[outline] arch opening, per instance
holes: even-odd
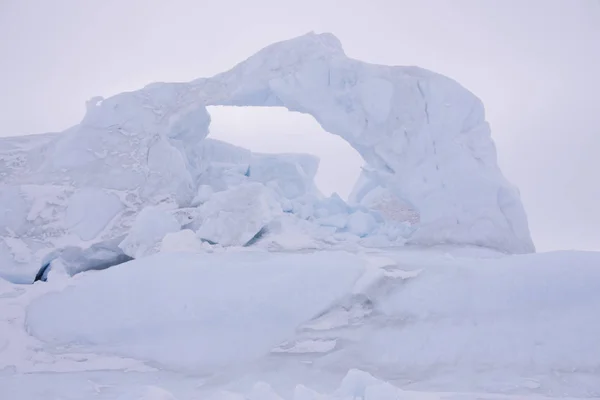
[[[343,138],[325,131],[311,115],[290,111],[284,107],[230,106],[210,106],[206,108],[212,117],[207,138],[223,141],[241,147],[256,153],[276,154],[289,153],[302,153],[319,157],[319,166],[315,179],[316,186],[326,197],[336,192],[342,199],[347,200],[357,181],[365,162],[360,154]]]

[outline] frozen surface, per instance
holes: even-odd
[[[169,394],[178,399],[234,398],[245,399],[369,399],[426,398],[455,399],[596,398],[600,397],[599,346],[600,325],[596,317],[600,304],[600,253],[566,252],[507,257],[489,250],[447,247],[436,249],[407,248],[394,251],[361,251],[355,255],[343,252],[321,251],[309,254],[289,254],[225,249],[211,253],[164,253],[136,260],[104,271],[91,271],[68,278],[58,276],[47,283],[22,286],[0,281],[0,393],[16,400],[47,398],[125,399]]]

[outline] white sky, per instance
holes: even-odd
[[[394,65],[418,65],[453,77],[484,100],[505,175],[520,187],[538,249],[600,249],[600,2],[596,0],[277,0],[0,0],[0,136],[61,130],[80,121],[86,100],[95,95],[109,95],[139,88],[152,81],[183,81],[222,72],[270,43],[313,31],[333,33],[341,40],[348,55],[369,62]],[[323,158],[318,182],[325,191],[348,192],[361,164],[360,157],[339,138],[325,134],[309,117],[276,110],[251,109],[247,110],[213,109],[212,136],[260,151],[300,151],[316,153]]]

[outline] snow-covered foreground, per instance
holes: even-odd
[[[54,271],[49,282],[23,286],[0,281],[0,399],[253,399],[328,399],[517,398],[533,396],[600,398],[600,253],[568,252],[512,256],[474,249],[403,249],[394,251],[278,253],[246,249],[207,253],[159,253],[101,271],[89,271],[69,278]]]

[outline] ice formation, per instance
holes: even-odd
[[[341,240],[351,234],[381,245],[380,237],[407,239],[412,243],[430,245],[443,243],[489,247],[511,253],[523,253],[535,251],[518,191],[506,181],[497,165],[495,149],[480,100],[449,78],[415,67],[396,67],[373,65],[348,58],[333,34],[309,34],[269,46],[225,73],[185,83],[155,83],[137,91],[89,100],[83,121],[62,133],[0,140],[0,236],[0,253],[4,277],[20,269],[39,269],[39,261],[54,248],[69,245],[85,246],[125,234],[144,207],[164,204],[175,208],[206,207],[214,193],[229,190],[256,181],[272,190],[283,211],[328,228]],[[360,153],[368,165],[355,191],[356,206],[336,205],[336,199],[324,199],[312,182],[319,162],[314,157],[302,155],[262,155],[206,138],[211,118],[205,108],[210,105],[249,106],[277,106],[312,115],[326,131],[341,136]],[[409,230],[390,226],[391,222],[413,225]],[[227,243],[242,244],[241,237]]]

